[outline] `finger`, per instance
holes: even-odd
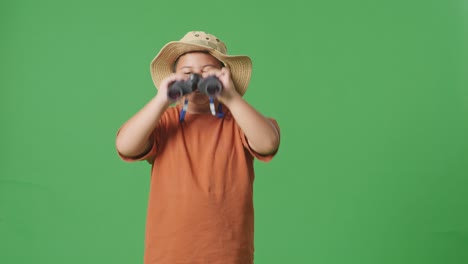
[[[161,82],[161,86],[168,86],[173,83],[177,81],[184,81],[188,77],[183,74],[179,74],[173,73],[168,76]]]
[[[213,76],[220,77],[221,73],[221,70],[217,69],[212,69],[202,73],[202,77],[205,78],[209,76]]]

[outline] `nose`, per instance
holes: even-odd
[[[193,68],[192,71],[192,73],[200,75],[204,74],[203,73],[203,69],[201,68]]]

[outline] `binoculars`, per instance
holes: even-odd
[[[183,96],[187,94],[191,93],[197,90],[200,92],[205,94],[210,97],[214,97],[221,93],[223,88],[222,84],[219,79],[215,76],[210,76],[206,78],[202,78],[202,76],[194,73],[190,75],[189,79],[184,81],[176,81],[168,87],[168,96],[171,100],[175,101],[179,99]]]

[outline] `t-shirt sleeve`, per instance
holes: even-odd
[[[264,162],[268,162],[277,154],[279,147],[272,153],[267,155],[263,155],[258,153],[252,149],[248,143],[248,141],[243,131],[239,128],[240,133],[242,142],[244,146],[253,157],[259,160]],[[272,118],[268,118],[277,131],[279,136],[280,136],[280,129],[278,124],[276,120]]]

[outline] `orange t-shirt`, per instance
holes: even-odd
[[[146,160],[152,164],[150,189],[147,216],[144,264],[253,264],[254,248],[254,224],[253,191],[254,172],[253,163],[254,158],[267,162],[275,155],[262,156],[256,153],[250,148],[243,133],[227,109],[224,118],[215,117],[210,114],[186,114],[184,123],[179,123],[180,105],[168,109],[162,116],[153,134],[154,142],[152,149],[143,157],[132,159],[119,155],[126,161]],[[276,120],[271,119],[279,130]]]

